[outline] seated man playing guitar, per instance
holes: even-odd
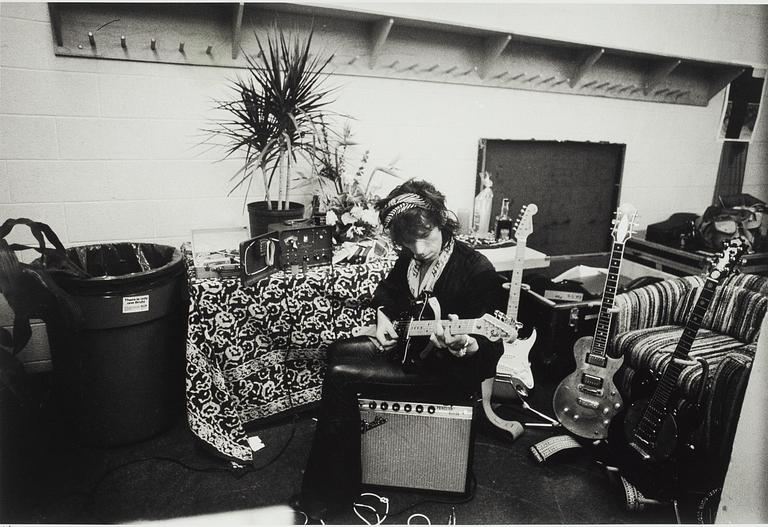
[[[360,336],[339,341],[329,347],[316,431],[305,471],[300,495],[292,498],[292,505],[314,519],[321,519],[328,513],[350,506],[359,495],[361,482],[360,435],[360,417],[357,394],[361,385],[384,385],[401,389],[408,387],[443,388],[468,394],[478,393],[482,381],[495,375],[496,365],[503,352],[503,344],[474,333],[472,326],[452,331],[466,319],[481,317],[505,306],[507,293],[502,286],[503,281],[487,258],[454,238],[459,223],[445,205],[445,197],[428,182],[409,180],[393,190],[388,196],[377,203],[381,222],[400,251],[399,257],[390,273],[378,286],[373,296],[378,313],[375,336]],[[411,319],[434,320],[420,343],[411,330],[398,332],[397,318],[408,312]],[[440,321],[440,310],[448,314],[449,320]],[[430,306],[439,312],[427,315]]]

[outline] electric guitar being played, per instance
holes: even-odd
[[[606,354],[612,316],[611,311],[618,283],[625,242],[633,233],[637,211],[632,205],[622,204],[616,212],[616,217],[613,221],[612,235],[613,241],[607,276],[594,337],[585,336],[577,340],[574,346],[574,353],[577,369],[560,382],[554,394],[553,401],[554,411],[559,422],[573,434],[589,439],[605,439],[608,434],[608,428],[612,419],[623,406],[623,401],[613,381],[614,375],[623,362],[623,358],[611,358]]]
[[[684,462],[692,459],[692,450],[688,442],[694,426],[690,418],[683,418],[686,407],[679,398],[677,388],[680,374],[690,360],[689,352],[718,286],[738,265],[746,248],[746,242],[739,237],[729,241],[708,274],[677,345],[660,377],[650,398],[641,399],[633,403],[626,412],[618,415],[609,428],[608,444],[622,475],[647,497],[656,498],[672,498],[678,491],[678,478]]]
[[[429,338],[435,330],[437,323],[449,329],[452,335],[467,334],[483,336],[492,341],[501,339],[508,340],[515,340],[517,332],[515,327],[489,314],[484,314],[481,318],[450,320],[441,320],[441,305],[435,297],[425,296],[420,298],[415,302],[411,312],[392,322],[397,333],[401,336],[397,352],[397,358],[405,372],[419,371],[429,353],[433,351],[433,346]],[[376,332],[376,324],[352,329],[352,336],[366,336],[375,338]]]

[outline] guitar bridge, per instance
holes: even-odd
[[[579,384],[578,389],[580,392],[599,397],[603,397],[603,389],[594,388],[587,386],[583,384]]]
[[[600,405],[598,401],[596,401],[586,398],[582,397],[578,397],[577,402],[580,405],[586,408],[593,409],[597,409]]]

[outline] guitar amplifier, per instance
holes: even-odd
[[[473,433],[473,407],[423,402],[391,401],[359,398],[361,421],[361,449],[362,483],[369,485],[407,488],[467,494],[468,489]]]

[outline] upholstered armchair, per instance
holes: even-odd
[[[625,367],[617,376],[617,384],[626,397],[632,400],[631,388],[633,376],[644,370],[663,371],[679,340],[704,279],[698,275],[661,281],[617,296],[614,305],[616,312],[613,318],[612,355],[625,357]],[[684,367],[679,379],[679,387],[684,397],[699,395],[700,384],[705,381],[704,392],[710,389],[719,364],[727,357],[735,357],[750,363],[754,357],[759,329],[768,305],[768,277],[744,274],[729,276],[717,289],[690,352],[691,359],[703,358],[707,362],[708,379],[702,379],[703,368],[699,363]]]

